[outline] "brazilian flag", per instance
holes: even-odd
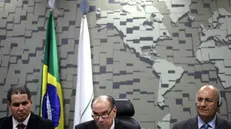
[[[41,89],[41,101],[40,106],[41,104],[40,111],[40,116],[52,120],[56,129],[64,129],[64,117],[63,102],[62,91],[59,76],[59,70],[58,59],[56,41],[55,28],[55,24],[52,12],[49,12],[49,20],[48,18],[46,37],[45,52],[43,66],[42,78]]]

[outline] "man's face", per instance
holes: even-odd
[[[113,107],[113,109],[108,101],[99,101],[94,103],[93,102],[92,109],[92,115],[99,129],[110,129],[111,125],[112,127],[113,119],[115,118],[117,110],[116,107]]]
[[[8,106],[10,111],[11,111],[12,115],[18,122],[22,122],[27,118],[31,111],[32,103],[32,101],[28,99],[28,98],[27,94],[13,94],[11,97],[11,102],[8,102]]]
[[[210,121],[211,120],[212,120],[216,113],[218,108],[218,95],[216,90],[212,89],[210,88],[212,87],[205,87],[201,89],[200,89],[197,96],[197,107],[198,115],[206,122]]]

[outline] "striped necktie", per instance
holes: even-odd
[[[200,128],[203,129],[209,129],[210,125],[209,124],[205,124]]]
[[[17,125],[17,128],[20,129],[24,129],[25,127],[26,126],[22,123],[21,123]]]

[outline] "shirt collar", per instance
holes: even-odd
[[[207,123],[208,125],[209,123],[209,125],[212,129],[216,129],[215,128],[216,114],[215,116],[212,120]],[[200,129],[205,123],[198,115],[198,129]]]
[[[16,127],[20,122],[18,122],[12,115],[13,128],[14,129],[16,129]],[[26,119],[22,122],[20,123],[22,123],[27,126],[31,113],[30,113]]]
[[[113,119],[113,121],[112,125],[110,129],[115,129],[115,119]]]

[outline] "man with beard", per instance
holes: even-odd
[[[95,97],[92,101],[91,105],[92,111],[92,116],[94,120],[89,121],[82,123],[79,124],[75,126],[75,129],[130,129],[120,121],[121,120],[115,119],[117,111],[117,109],[115,105],[115,101],[113,97],[108,95],[102,95]]]
[[[204,86],[200,88],[197,94],[196,99],[196,106],[198,114],[198,116],[194,118],[189,119],[184,121],[179,122],[173,125],[173,129],[231,129],[231,122],[226,120],[222,118],[216,113],[221,105],[221,96],[218,89],[215,87],[211,85],[204,85]]]
[[[28,88],[26,87],[13,87],[9,89],[7,95],[7,101],[8,107],[11,112],[12,115],[8,117],[1,118],[0,121],[0,129],[54,129],[53,121],[45,119],[31,112],[32,105],[31,94]]]

